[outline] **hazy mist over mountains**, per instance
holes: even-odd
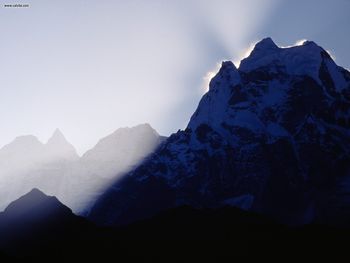
[[[91,1],[4,0],[0,5],[1,42],[0,51],[0,262],[87,262],[142,261],[165,262],[171,260],[201,262],[230,258],[232,262],[253,258],[261,262],[295,257],[296,260],[330,256],[330,262],[347,262],[350,239],[350,0],[211,0],[135,0]]]
[[[92,202],[109,182],[116,180],[119,176],[138,164],[142,159],[155,149],[163,139],[149,124],[143,124],[130,128],[121,128],[102,139],[91,149],[79,157],[74,148],[65,138],[61,131],[57,129],[46,143],[42,143],[34,136],[30,135],[18,137],[13,141],[0,149],[0,210],[4,209],[9,203],[34,188],[38,188],[50,195],[54,195],[76,212],[81,211],[88,202]]]

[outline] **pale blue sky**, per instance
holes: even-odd
[[[350,54],[348,50],[350,45],[350,0],[293,0],[231,0],[201,1],[197,0],[159,1],[132,0],[126,1],[81,0],[39,1],[28,0],[23,3],[30,3],[30,8],[3,8],[4,3],[22,3],[18,1],[0,1],[0,30],[1,34],[0,49],[0,147],[19,135],[34,134],[45,142],[57,126],[81,153],[95,144],[97,140],[118,128],[148,122],[161,134],[166,135],[185,127],[205,90],[207,73],[216,69],[218,63],[225,59],[238,60],[252,43],[267,36],[272,37],[278,45],[290,45],[301,39],[313,40],[332,52],[339,65],[350,68]]]

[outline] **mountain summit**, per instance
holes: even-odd
[[[159,148],[155,153],[137,168],[111,187],[96,203],[90,213],[90,218],[101,224],[114,225],[122,224],[150,216],[161,210],[181,205],[189,205],[195,207],[219,207],[225,205],[235,206],[267,215],[281,222],[291,224],[303,224],[312,222],[331,223],[340,223],[350,217],[350,182],[350,73],[342,67],[337,66],[328,53],[314,42],[308,41],[299,46],[280,48],[269,37],[256,44],[249,56],[242,61],[238,70],[231,61],[224,62],[216,76],[210,81],[209,90],[202,98],[186,129],[171,135]]]
[[[68,143],[69,144],[68,142],[61,131],[57,128],[47,142],[46,145],[55,145]]]
[[[51,137],[47,142],[45,146],[47,150],[49,155],[52,155],[52,158],[59,159],[78,159],[78,156],[75,149],[72,144],[69,143],[59,129],[56,129]]]
[[[262,40],[255,45],[254,50],[255,53],[260,52],[266,52],[275,51],[279,49],[279,48],[270,37],[267,37]]]

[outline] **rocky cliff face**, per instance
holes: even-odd
[[[350,72],[336,65],[326,51],[313,42],[307,41],[302,45],[288,48],[280,48],[268,37],[257,44],[249,57],[243,60],[237,70],[232,62],[223,62],[220,70],[210,83],[209,91],[202,98],[186,129],[172,135],[140,166],[121,180],[114,184],[97,202],[90,213],[90,218],[102,224],[122,224],[149,216],[163,209],[185,204],[197,207],[217,207],[228,204],[268,215],[282,222],[292,224],[302,224],[314,221],[330,223],[343,223],[347,220],[350,205]]]

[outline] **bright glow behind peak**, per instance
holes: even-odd
[[[34,4],[23,12],[7,9],[0,10],[0,22],[3,26],[1,47],[4,51],[0,61],[2,96],[0,107],[0,119],[2,123],[0,147],[19,134],[37,134],[41,140],[46,140],[51,134],[52,129],[58,126],[64,130],[67,138],[75,145],[81,154],[96,143],[95,139],[103,136],[122,126],[134,126],[140,123],[148,122],[161,134],[167,135],[185,126],[203,92],[203,84],[207,90],[209,81],[216,71],[209,71],[216,62],[228,58],[238,67],[241,59],[248,56],[254,45],[246,46],[254,40],[269,36],[289,44],[290,40],[306,37],[333,48],[340,63],[348,63],[349,37],[341,30],[332,30],[348,24],[348,3],[341,1],[318,4],[313,0],[301,6],[291,1],[265,0],[205,1],[200,0],[158,1],[101,1],[74,1],[62,0],[56,3],[38,0],[41,4]],[[328,23],[339,26],[330,29]],[[314,10],[310,16],[310,7]]]
[[[253,42],[238,55],[238,58],[233,61],[233,62],[237,69],[238,68],[239,68],[241,61],[249,56],[253,50],[255,46],[258,42],[259,41],[254,41],[256,42]]]
[[[328,50],[326,50],[326,51],[334,61],[336,60],[336,56],[334,55],[332,51]]]
[[[309,40],[306,39],[299,39],[301,40],[297,40],[293,45],[281,46],[278,47],[282,48],[289,48],[297,46],[301,46],[307,41]]]
[[[296,41],[297,42],[293,45],[295,46],[299,46],[303,45],[306,41],[309,41],[306,39],[303,39]]]
[[[203,88],[206,93],[209,89],[209,85],[212,78],[217,74],[220,69],[221,65],[221,63],[217,63],[215,69],[211,70],[212,71],[207,72],[203,79]]]

